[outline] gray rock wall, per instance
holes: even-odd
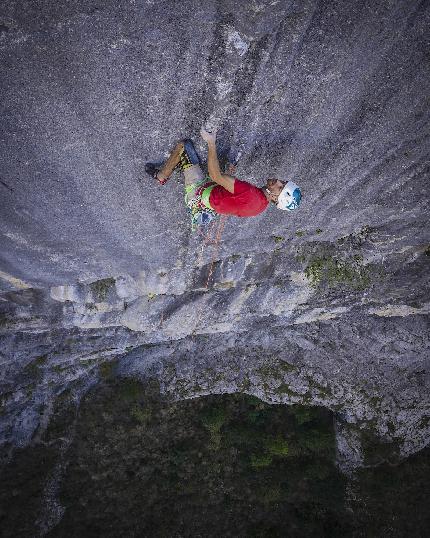
[[[6,458],[12,449],[41,439],[53,409],[52,402],[68,393],[76,405],[84,392],[106,375],[158,376],[164,390],[182,398],[215,392],[247,391],[271,402],[321,404],[337,412],[339,462],[345,469],[363,463],[359,431],[366,428],[398,446],[403,457],[420,449],[429,442],[428,279],[428,53],[429,6],[427,2],[228,2],[159,1],[30,3],[10,0],[0,7],[1,114],[0,195],[1,250],[0,277],[1,440]],[[304,196],[300,211],[288,215],[271,208],[255,219],[226,218],[219,244],[215,244],[216,226],[206,236],[191,234],[183,201],[183,182],[177,173],[165,187],[157,186],[143,171],[145,160],[162,160],[178,138],[192,136],[203,158],[206,151],[197,134],[205,120],[219,124],[219,152],[223,159],[240,156],[237,176],[260,186],[267,177],[291,178],[301,185]]]
[[[219,148],[223,155],[241,153],[238,176],[260,185],[269,176],[294,179],[303,188],[304,200],[300,213],[286,216],[271,208],[255,219],[228,218],[224,235],[224,254],[267,249],[267,237],[273,234],[291,238],[296,230],[323,229],[322,239],[331,241],[365,226],[388,225],[393,234],[413,244],[425,242],[426,174],[428,170],[428,111],[427,104],[428,76],[426,42],[430,15],[427,2],[316,2],[197,2],[184,0],[180,7],[168,1],[31,3],[9,0],[1,6],[0,62],[2,66],[1,135],[1,270],[32,285],[51,285],[145,270],[151,272],[189,263],[196,246],[191,240],[183,199],[183,185],[179,176],[162,189],[143,174],[146,159],[162,160],[177,139],[188,135],[197,141],[201,123],[216,119],[220,128]]]

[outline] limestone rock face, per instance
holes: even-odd
[[[67,392],[76,406],[84,393],[106,375],[159,378],[163,391],[181,399],[212,393],[243,391],[268,401],[325,406],[336,412],[339,464],[347,470],[363,463],[359,431],[366,428],[399,447],[400,457],[418,451],[429,443],[428,315],[429,311],[428,160],[428,3],[416,1],[337,2],[299,1],[217,2],[145,0],[37,3],[9,0],[0,7],[1,117],[0,194],[1,253],[0,276],[1,391],[0,438],[6,458],[14,447],[42,439],[56,399]],[[178,138],[192,137],[204,161],[207,152],[198,132],[205,121],[219,127],[218,149],[222,161],[238,159],[237,176],[260,187],[269,176],[295,180],[304,191],[301,209],[291,214],[270,207],[258,218],[224,218],[207,232],[192,235],[183,200],[183,180],[177,172],[163,188],[143,173],[146,160],[163,161]]]

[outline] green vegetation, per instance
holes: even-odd
[[[283,438],[278,436],[279,437],[271,438],[266,440],[266,448],[267,452],[273,456],[285,457],[290,455],[290,449],[289,444],[287,440]]]
[[[88,532],[89,526],[97,526],[96,535],[129,536],[136,527],[142,535],[163,536],[188,535],[191,528],[195,536],[252,536],[256,528],[264,528],[269,521],[275,530],[273,536],[289,536],[297,526],[309,536],[320,534],[320,528],[332,528],[332,520],[340,531],[322,536],[344,536],[348,528],[347,515],[343,505],[343,479],[333,464],[334,441],[331,415],[324,410],[310,409],[307,415],[308,422],[299,424],[296,418],[297,409],[280,406],[271,406],[255,398],[239,394],[208,397],[173,403],[164,402],[156,391],[131,380],[105,383],[102,388],[87,397],[80,414],[81,418],[69,456],[69,464],[60,497],[67,511],[56,529],[59,536]],[[307,428],[317,431],[323,439],[326,433],[332,441],[330,454],[315,450],[305,434]],[[326,469],[324,479],[320,478],[321,469]]]
[[[325,256],[319,256],[311,258],[305,270],[305,274],[313,287],[316,287],[322,283],[326,283],[330,287],[345,285],[352,288],[362,290],[370,285],[370,274],[368,269],[363,264],[361,255],[356,255],[346,260],[341,260],[327,255]]]
[[[60,502],[67,509],[54,531],[55,536],[129,536],[138,535],[167,537],[174,536],[319,537],[333,538],[426,536],[430,521],[428,507],[430,476],[430,448],[400,464],[396,446],[381,442],[371,431],[364,432],[362,439],[369,468],[361,470],[348,484],[334,464],[335,444],[332,413],[322,408],[297,406],[269,405],[255,397],[238,394],[211,396],[172,403],[162,398],[156,381],[149,380],[145,384],[129,379],[108,379],[85,397],[77,415],[75,407],[62,398],[41,444],[17,451],[12,463],[1,474],[0,503],[2,507],[2,532],[5,537],[37,535],[36,521],[40,515],[40,505],[47,477],[59,460],[59,439],[64,437],[77,417],[73,440],[66,454],[65,475],[61,483]]]
[[[306,256],[304,255],[299,255],[295,257],[296,261],[300,263],[304,263],[306,260]]]
[[[360,229],[359,234],[360,236],[365,239],[377,230],[369,225],[365,225]]]
[[[279,368],[285,372],[291,372],[297,370],[297,366],[294,365],[287,362],[288,361],[280,360],[278,364],[279,364]]]
[[[370,236],[377,230],[368,225],[364,225],[361,229],[349,235],[338,238],[337,241],[340,244],[348,244],[356,246],[354,247],[361,246]]]
[[[313,417],[313,415],[310,408],[306,407],[298,406],[293,406],[291,409],[295,416],[298,425],[301,425],[306,423],[312,421]]]
[[[147,424],[150,420],[152,416],[152,412],[150,407],[144,407],[140,405],[136,404],[131,408],[131,416],[138,422],[142,424]]]
[[[46,364],[47,360],[47,354],[40,356],[36,358],[32,363],[38,367],[42,366],[42,365]]]
[[[280,393],[281,394],[285,394],[289,396],[294,397],[301,396],[300,394],[290,389],[289,385],[283,383],[277,387],[276,392]]]
[[[263,388],[266,394],[272,390],[279,394],[284,394],[293,397],[301,397],[302,395],[290,389],[289,385],[284,382],[285,376],[289,373],[297,369],[297,367],[284,361],[274,361],[276,362],[262,364],[255,372],[260,376],[261,380],[260,384]],[[282,382],[275,388],[272,386],[277,382]]]
[[[320,228],[319,228],[315,230],[316,235],[317,234],[320,234],[324,231]]]
[[[272,236],[272,237],[275,242],[275,243],[279,243],[283,242],[285,238],[282,236]]]
[[[225,410],[221,407],[215,407],[215,406],[208,409],[202,414],[202,418],[201,420],[203,425],[208,431],[210,435],[210,446],[215,450],[219,450],[221,443],[221,429],[226,420],[226,415]]]
[[[250,460],[251,467],[254,469],[258,469],[268,467],[272,464],[273,460],[272,456],[269,454],[262,453],[264,454],[252,454]]]
[[[285,361],[277,360],[276,362],[263,364],[257,369],[257,373],[263,378],[283,379],[286,373],[292,372],[297,369],[297,367]]]
[[[302,230],[297,230],[295,233],[295,234],[297,237],[301,237],[305,235],[306,233],[306,231]]]
[[[251,385],[251,381],[250,381],[249,377],[244,377],[238,388],[239,388],[241,392],[246,392],[250,389]]]
[[[264,379],[281,379],[283,378],[283,374],[279,367],[280,366],[276,363],[274,364],[264,364],[260,366],[257,370],[257,373]]]
[[[99,365],[99,374],[101,378],[106,380],[112,378],[115,368],[115,364],[112,362],[106,362]]]
[[[124,379],[123,382],[119,384],[119,392],[118,396],[126,402],[132,402],[139,401],[143,394],[143,388],[142,384],[138,381],[134,379]]]
[[[332,392],[330,387],[329,386],[325,386],[319,383],[313,378],[310,376],[306,376],[306,378],[309,384],[310,389],[314,389],[318,392],[320,397],[329,396],[331,396]]]
[[[46,362],[47,360],[47,355],[42,355],[31,361],[25,366],[24,371],[26,374],[32,377],[41,377],[42,373],[41,369]]]
[[[108,292],[111,288],[115,286],[115,279],[111,277],[92,282],[90,285],[90,288],[97,302],[102,302],[106,300]]]

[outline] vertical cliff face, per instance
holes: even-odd
[[[425,207],[426,139],[428,135],[426,36],[429,20],[428,6],[422,2],[251,2],[239,7],[235,1],[204,3],[185,0],[180,7],[164,2],[56,2],[55,6],[10,0],[1,7],[2,117],[1,191],[2,271],[31,285],[47,285],[169,268],[177,264],[191,264],[188,220],[182,203],[183,183],[178,176],[162,190],[142,172],[146,159],[163,159],[175,140],[187,135],[197,140],[201,123],[215,119],[220,128],[219,148],[223,155],[241,153],[237,176],[260,185],[269,176],[294,179],[303,188],[304,202],[297,215],[281,215],[271,207],[263,216],[245,221],[231,218],[226,225],[223,255],[268,250],[268,236],[273,234],[292,239],[296,230],[323,231],[315,240],[333,241],[364,226],[383,227],[390,237],[402,238],[402,246],[425,243]]]
[[[107,1],[45,3],[8,0],[0,9],[1,115],[0,194],[1,198],[0,325],[1,392],[0,441],[7,461],[15,448],[47,442],[46,430],[59,408],[77,409],[86,391],[116,377],[157,378],[162,393],[181,399],[226,392],[252,393],[267,402],[321,406],[334,413],[338,465],[345,471],[383,461],[392,463],[425,447],[430,439],[428,339],[429,290],[428,181],[429,88],[427,40],[430,15],[427,2],[330,2],[306,1],[199,2]],[[146,160],[163,160],[176,140],[191,136],[204,159],[205,149],[197,134],[206,120],[219,125],[219,152],[222,159],[239,157],[237,176],[259,186],[269,177],[295,180],[304,191],[301,209],[289,215],[272,208],[250,220],[230,217],[203,234],[192,235],[183,201],[183,179],[176,173],[165,187],[157,186],[143,171]],[[369,455],[369,435],[390,447],[383,456]],[[69,426],[59,435],[66,453],[76,431]]]

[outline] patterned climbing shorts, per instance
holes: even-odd
[[[185,185],[185,201],[188,213],[191,219],[192,231],[193,231],[199,226],[206,226],[215,219],[218,215],[214,210],[210,208],[203,202],[202,195],[205,190],[212,185],[214,185],[209,176],[207,176],[203,179],[190,185]],[[207,192],[203,198],[208,200]]]

